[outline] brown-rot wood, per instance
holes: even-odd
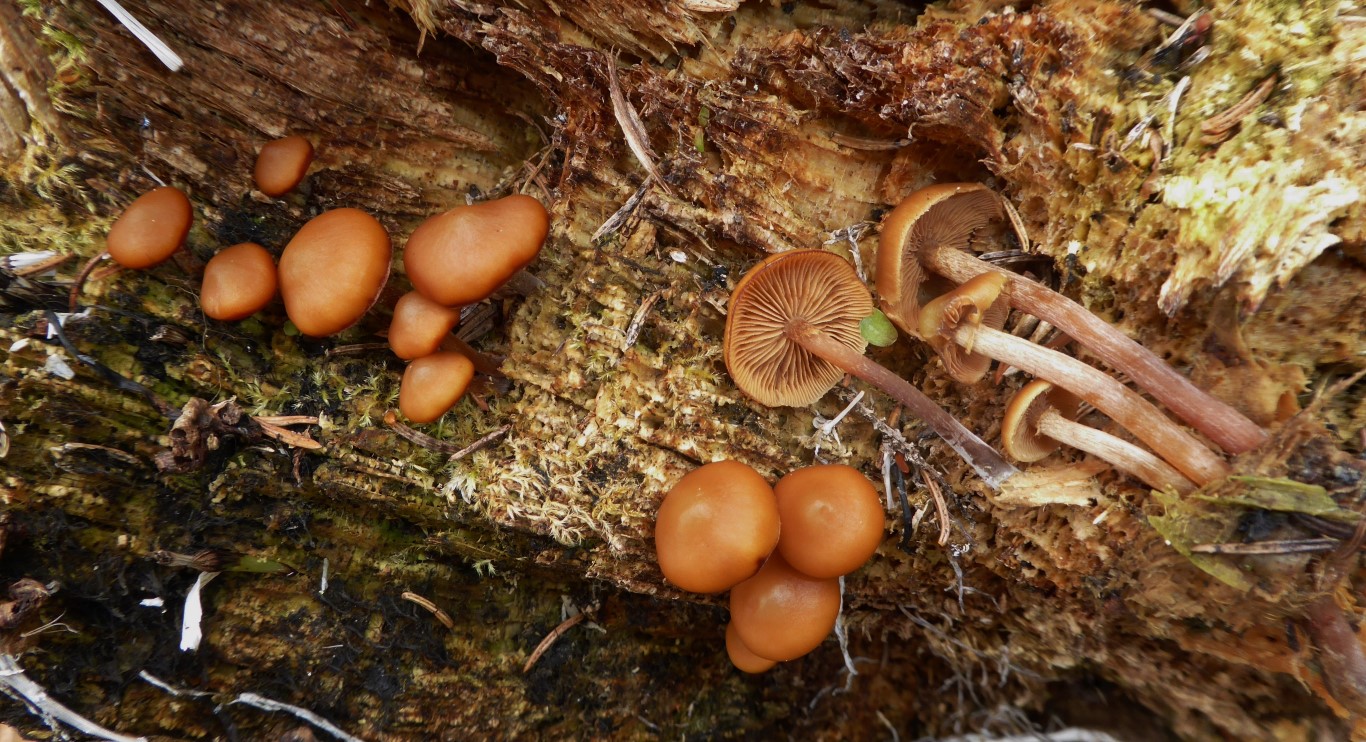
[[[122,732],[177,739],[277,737],[297,724],[253,709],[177,699],[136,678],[139,669],[195,691],[259,694],[310,708],[362,738],[781,736],[852,739],[1021,731],[1052,718],[1149,738],[1346,738],[1354,731],[1299,617],[1321,596],[1312,555],[1210,556],[1247,574],[1245,591],[1221,581],[1166,543],[1149,518],[1175,514],[1249,543],[1324,536],[1288,514],[1207,504],[1168,509],[1118,475],[1086,476],[1023,507],[998,502],[913,420],[896,424],[923,452],[947,504],[949,544],[941,547],[931,492],[908,476],[908,500],[928,521],[889,516],[889,536],[871,565],[848,579],[845,607],[859,675],[848,684],[836,644],[754,679],[733,672],[724,655],[721,601],[683,595],[661,581],[649,534],[665,487],[699,462],[736,457],[775,477],[812,460],[814,414],[833,417],[846,403],[831,396],[811,410],[771,410],[752,404],[725,378],[719,348],[729,287],[765,253],[824,245],[849,254],[838,230],[873,222],[911,190],[939,180],[981,180],[1010,199],[1065,290],[1275,433],[1270,444],[1233,462],[1237,472],[1319,485],[1345,511],[1362,507],[1363,385],[1333,386],[1364,366],[1363,24],[1329,2],[1212,2],[1208,57],[1186,68],[1151,58],[1172,31],[1134,3],[749,2],[711,12],[701,2],[400,0],[394,4],[134,1],[127,6],[186,59],[186,71],[171,74],[94,2],[0,3],[0,251],[75,254],[51,276],[0,277],[0,417],[10,448],[0,467],[0,583],[61,585],[0,633],[0,646],[61,701]],[[552,237],[533,270],[545,288],[493,300],[500,318],[476,345],[506,357],[510,381],[420,431],[458,449],[511,427],[457,462],[384,426],[403,366],[375,343],[406,283],[400,275],[360,325],[331,341],[293,335],[278,305],[239,325],[202,319],[193,264],[91,277],[78,294],[91,313],[64,326],[75,347],[171,404],[234,402],[243,416],[316,415],[316,453],[261,435],[223,435],[176,472],[156,468],[177,443],[170,419],[68,357],[74,379],[51,375],[42,309],[62,310],[67,286],[124,205],[162,181],[186,189],[197,212],[187,248],[200,264],[222,246],[251,240],[277,253],[307,218],[339,206],[368,210],[401,242],[424,217],[475,199],[526,191],[551,209]],[[906,341],[871,355],[903,373],[990,442],[1021,375],[963,388]],[[196,573],[156,563],[157,550],[193,554],[211,548],[292,565],[294,576],[227,572],[208,587],[205,646],[195,655],[178,652],[179,602]],[[251,190],[251,166],[261,143],[294,132],[316,137],[317,158],[298,191],[275,201]],[[838,459],[881,481],[881,435],[857,414],[840,423]],[[642,126],[664,187],[650,187],[609,95],[613,75]],[[1218,143],[1201,142],[1200,123],[1229,109],[1274,71],[1274,89]],[[563,601],[597,610],[550,645],[524,676],[522,665],[563,620]],[[1361,573],[1327,594],[1358,625]],[[454,621],[449,632],[403,593],[420,595]],[[9,704],[0,720],[36,731],[35,718]],[[1149,117],[1162,145],[1126,136]],[[870,266],[876,229],[852,240]],[[864,402],[882,419],[894,411],[872,394]],[[1068,458],[1043,462],[1066,483]]]

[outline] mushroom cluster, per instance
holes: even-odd
[[[683,476],[664,497],[657,513],[655,534],[658,563],[668,582],[695,593],[718,593],[728,590],[731,619],[726,630],[726,650],[733,664],[743,672],[758,673],[813,651],[834,628],[841,609],[840,578],[866,564],[882,541],[884,525],[883,507],[871,482],[855,468],[839,464],[810,466],[787,474],[771,487],[759,473],[741,462],[725,460],[704,465]]]
[[[1266,432],[1231,407],[1203,392],[1152,353],[1073,301],[1029,278],[999,269],[968,251],[990,226],[1010,220],[1022,242],[1028,243],[1018,219],[997,194],[977,183],[931,185],[905,199],[885,220],[878,248],[876,284],[884,314],[901,330],[930,344],[952,379],[971,384],[983,378],[993,360],[1021,369],[1050,385],[1023,390],[1008,412],[1003,446],[1010,456],[1023,463],[1040,459],[1063,441],[1099,457],[1154,487],[1184,493],[1229,475],[1226,459],[1119,380],[1073,357],[1006,333],[1001,329],[1011,308],[1034,314],[1122,373],[1231,455],[1247,451],[1266,440]],[[821,250],[796,250],[769,257],[750,270],[733,289],[726,325],[725,362],[736,386],[760,403],[773,406],[804,406],[814,403],[847,372],[882,390],[946,441],[992,489],[1002,489],[1018,469],[908,382],[862,355],[867,343],[859,327],[874,312],[867,288],[847,260]],[[1080,411],[1067,394],[1092,405],[1156,453],[1071,420]],[[959,285],[926,302],[924,297],[930,272]],[[1055,410],[1042,408],[1052,398]]]
[[[475,350],[451,333],[460,321],[460,307],[485,300],[537,257],[549,231],[549,214],[537,200],[520,194],[450,210],[426,220],[408,238],[403,265],[415,289],[397,300],[388,338],[395,355],[409,363],[400,384],[399,409],[411,422],[426,423],[438,419],[460,399],[477,371],[496,376],[500,362]],[[322,213],[305,223],[281,251],[278,266],[268,249],[252,242],[221,249],[204,267],[200,301],[206,317],[229,322],[244,319],[269,305],[279,292],[288,318],[302,334],[317,337],[336,335],[355,324],[373,307],[388,283],[393,256],[391,237],[378,219],[356,208],[339,208]],[[114,223],[108,235],[108,254],[122,266],[137,269],[153,267],[171,257],[185,241],[194,215],[189,199],[178,189],[163,186],[138,197]],[[259,191],[269,197],[282,197],[300,184],[314,158],[314,147],[308,139],[295,135],[264,144],[259,152],[253,175]]]

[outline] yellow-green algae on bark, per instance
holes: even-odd
[[[1265,573],[1248,593],[1215,581],[1166,543],[1146,517],[1165,514],[1145,492],[1108,473],[1063,496],[1044,490],[1025,507],[992,499],[938,443],[925,445],[927,459],[951,487],[951,546],[937,547],[933,511],[913,530],[897,516],[875,562],[849,580],[846,607],[860,673],[846,695],[835,645],[759,679],[738,677],[724,662],[719,600],[681,595],[663,583],[653,560],[649,520],[666,485],[701,460],[737,457],[774,476],[811,461],[812,417],[844,406],[833,397],[812,410],[758,409],[731,386],[718,359],[725,303],[732,282],[765,252],[840,242],[836,230],[877,221],[884,207],[929,181],[983,179],[1015,202],[1069,291],[1265,425],[1274,425],[1337,377],[1363,366],[1361,87],[1365,25],[1330,3],[1214,2],[1210,57],[1188,71],[1153,68],[1146,58],[1168,32],[1137,4],[1041,2],[1020,13],[994,2],[956,2],[916,10],[893,2],[743,3],[733,12],[706,12],[693,3],[399,3],[412,17],[367,6],[149,1],[135,7],[186,56],[191,73],[171,76],[93,5],[30,3],[16,26],[46,45],[56,123],[37,114],[0,190],[0,246],[7,252],[47,247],[78,256],[57,279],[97,252],[109,217],[158,178],[187,188],[201,217],[188,245],[196,259],[244,238],[278,249],[306,218],[326,208],[357,205],[376,214],[399,240],[424,216],[476,197],[522,188],[546,201],[556,225],[536,272],[546,289],[496,302],[505,318],[480,346],[507,355],[510,384],[424,430],[458,446],[509,423],[507,437],[457,463],[404,442],[377,421],[392,404],[400,368],[382,349],[327,355],[326,350],[375,340],[388,318],[383,309],[334,342],[291,335],[278,308],[236,327],[203,322],[195,306],[196,277],[175,267],[93,279],[82,294],[93,318],[69,325],[77,346],[171,402],[234,397],[250,412],[318,415],[322,453],[298,455],[270,441],[225,441],[200,472],[165,476],[152,466],[170,422],[80,368],[71,383],[50,376],[37,312],[3,316],[4,363],[0,415],[13,442],[1,491],[10,521],[0,576],[62,580],[50,612],[83,633],[5,639],[38,678],[88,715],[130,732],[202,739],[235,724],[246,737],[274,737],[295,724],[234,708],[227,720],[130,678],[141,668],[179,684],[225,694],[254,691],[313,708],[363,737],[643,736],[703,733],[869,739],[895,727],[904,735],[1022,729],[1030,713],[1104,725],[1084,708],[1103,694],[1112,718],[1189,737],[1294,738],[1347,734],[1297,617],[1316,589],[1304,571],[1234,559]],[[1328,400],[1238,465],[1241,472],[1321,485],[1349,510],[1361,499],[1352,461],[1366,417],[1360,384]],[[150,553],[207,546],[264,556],[300,569],[292,578],[229,574],[211,585],[206,649],[191,657],[175,652],[176,615],[138,608],[142,596],[179,597],[193,576],[153,565]],[[875,352],[988,438],[1017,381],[961,388],[906,343]],[[250,164],[260,141],[301,130],[323,143],[304,192],[278,202],[250,194]],[[625,96],[639,112],[672,196],[650,188],[619,229],[591,238],[645,181],[609,105],[607,66],[615,64]],[[1204,145],[1198,126],[1275,72],[1278,85],[1225,143]],[[560,618],[560,599],[600,604],[595,623],[567,634],[524,680],[519,666]],[[880,480],[879,435],[856,415],[840,425],[839,458]],[[458,630],[447,632],[400,593],[420,592],[451,613]],[[1259,509],[1233,529],[1260,539],[1289,526]],[[1145,119],[1171,150],[1155,168],[1151,142],[1128,136]],[[875,228],[854,239],[869,266]],[[911,483],[911,505],[930,509],[928,493]],[[316,595],[324,556],[333,584]],[[1172,120],[1171,92],[1190,76]],[[18,709],[4,719],[34,726]]]

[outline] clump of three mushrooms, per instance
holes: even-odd
[[[549,231],[549,217],[544,207],[532,197],[516,194],[504,198],[453,209],[428,219],[412,233],[404,250],[404,268],[415,290],[401,297],[395,308],[388,339],[395,354],[410,362],[404,374],[399,393],[399,410],[410,420],[421,423],[435,421],[462,397],[476,371],[498,374],[497,362],[472,349],[450,333],[460,320],[460,306],[484,300],[536,258]]]
[[[841,608],[839,577],[854,571],[870,558],[883,538],[883,517],[880,501],[870,481],[851,466],[833,465],[806,467],[788,474],[771,487],[754,469],[735,461],[718,461],[685,474],[666,495],[657,513],[655,535],[658,560],[666,579],[686,591],[715,594],[730,589],[731,621],[726,630],[726,646],[733,665],[746,672],[763,672],[778,662],[795,659],[818,647],[834,626]]]

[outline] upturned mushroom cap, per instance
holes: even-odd
[[[725,645],[729,659],[736,668],[746,673],[755,674],[763,673],[775,666],[777,663],[754,654],[748,647],[743,644],[735,630],[733,622],[727,624],[725,632]]]
[[[1001,295],[1008,280],[1000,274],[986,273],[978,276],[929,302],[920,311],[918,333],[939,355],[945,368],[954,379],[963,383],[974,383],[982,378],[990,367],[991,359],[961,346],[953,339],[957,329],[962,326],[1002,328],[1008,315],[1009,306]]]
[[[400,385],[399,402],[399,411],[413,423],[427,423],[438,419],[456,404],[465,392],[474,374],[474,364],[463,355],[455,352],[446,351],[437,353],[412,361],[405,371]]]
[[[810,466],[791,472],[773,485],[782,527],[777,549],[792,567],[811,577],[824,578],[838,577],[857,570],[873,555],[883,538],[884,516],[882,503],[872,483],[858,470],[844,464]]]
[[[1059,447],[1059,442],[1037,432],[1037,421],[1045,411],[1052,409],[1067,420],[1075,419],[1079,413],[1080,401],[1076,396],[1043,380],[1034,380],[1024,386],[1012,397],[1005,410],[1002,425],[1002,442],[1005,452],[1015,460],[1028,463],[1043,459]]]
[[[751,467],[736,461],[725,460],[706,464],[684,475],[665,496],[656,515],[655,536],[658,561],[666,579],[681,589],[698,593],[721,592],[754,575],[775,547],[779,538],[779,516],[772,489],[766,480]]]
[[[256,161],[254,171],[254,179],[260,191],[268,196],[278,197],[294,189],[303,179],[314,155],[312,144],[302,136],[294,135],[269,142],[262,146]]]
[[[387,232],[377,220],[359,209],[343,208],[323,213],[306,223],[284,249],[279,264],[279,285],[289,319],[306,335],[321,337],[338,333],[358,321],[376,300],[388,277],[391,260],[391,246]]]
[[[825,335],[861,354],[867,345],[858,324],[873,311],[872,299],[852,268],[841,256],[820,250],[798,250],[771,256],[748,271],[731,294],[724,339],[725,364],[735,384],[748,395],[766,406],[807,406],[819,400],[846,372],[806,350],[784,333],[788,323],[798,318],[818,327]]]
[[[504,198],[456,208],[428,219],[413,232],[404,251],[404,268],[416,290],[435,302],[447,306],[470,304],[484,299],[516,273],[536,258],[548,233],[549,217],[544,207],[535,198],[516,194]]]
[[[1001,200],[995,193],[979,183],[943,183],[923,188],[904,199],[884,220],[879,240],[875,283],[882,310],[904,331],[914,336],[919,330],[920,290],[926,275],[918,256],[920,252],[932,246],[966,250],[975,232],[1006,217]]]
[[[231,321],[243,319],[263,308],[274,299],[277,289],[277,269],[274,259],[264,247],[254,243],[241,243],[224,249],[211,258],[204,269],[200,299],[205,314],[213,319]]]
[[[183,244],[192,223],[193,209],[186,195],[175,187],[160,187],[141,195],[129,205],[111,227],[107,237],[107,247],[110,257],[126,268],[141,269],[149,268],[166,260]]]
[[[731,621],[741,642],[758,656],[776,661],[789,661],[812,651],[829,635],[837,620],[840,608],[840,590],[837,578],[814,578],[797,571],[775,552],[756,575],[734,587],[730,595]]]
[[[388,334],[388,342],[394,353],[401,359],[409,360],[424,357],[437,351],[442,342],[460,321],[460,310],[435,303],[414,290],[402,296],[395,305],[392,319]]]

